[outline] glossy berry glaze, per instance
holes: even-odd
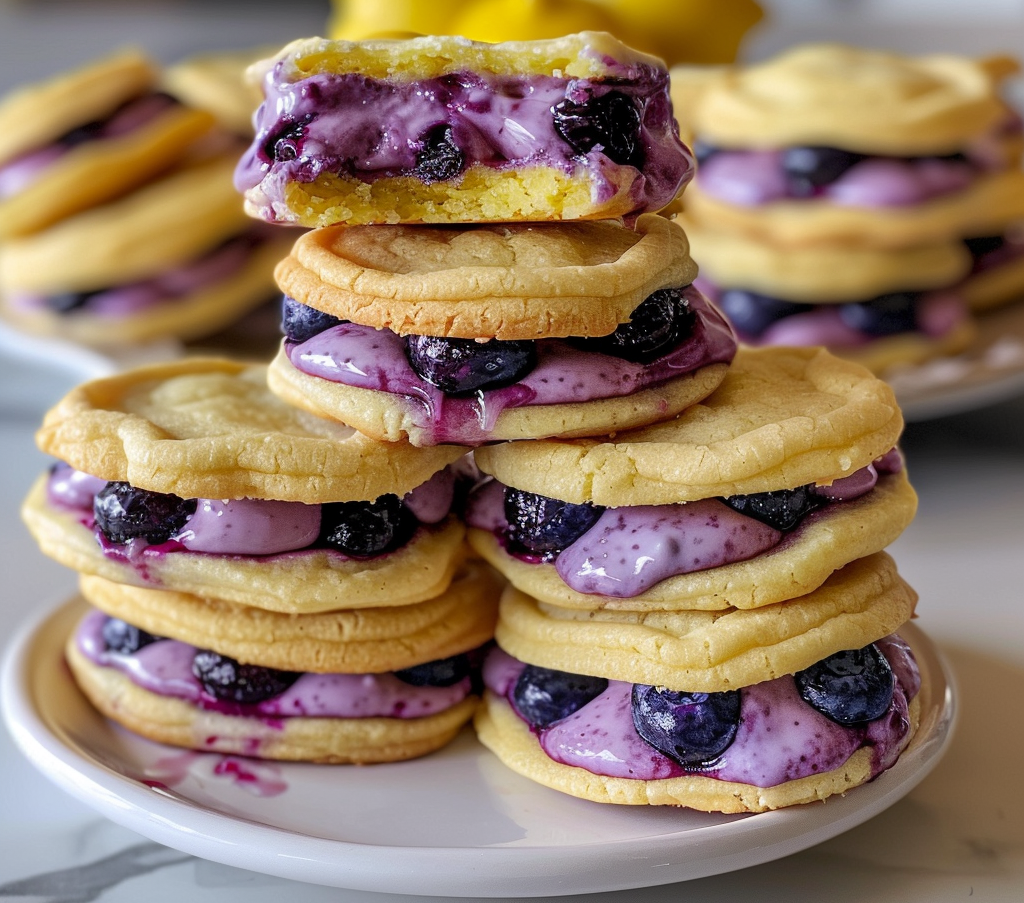
[[[451,442],[469,445],[487,442],[497,417],[507,408],[582,402],[626,396],[712,364],[732,361],[736,348],[735,338],[726,320],[694,287],[688,286],[679,290],[692,314],[692,326],[675,347],[648,363],[638,363],[564,339],[541,339],[534,341],[536,365],[510,385],[478,391],[463,397],[448,395],[419,375],[410,363],[404,337],[390,331],[341,321],[300,342],[285,341],[285,350],[292,365],[305,374],[358,388],[392,393],[414,404],[416,422],[436,443]]]
[[[266,697],[252,702],[235,701],[247,698],[234,688],[214,693],[204,683],[204,676],[209,683],[210,668],[195,662],[212,653],[182,642],[165,638],[155,638],[130,653],[109,648],[104,636],[104,626],[111,622],[103,612],[91,611],[78,625],[75,640],[78,648],[88,660],[99,666],[115,668],[145,690],[163,696],[177,698],[203,709],[230,715],[257,717],[269,724],[291,717],[317,717],[350,718],[385,717],[406,719],[428,716],[449,708],[469,696],[473,689],[470,675],[446,685],[416,684],[402,680],[396,673],[362,674],[271,672],[270,685],[251,695]]]
[[[421,525],[439,524],[451,511],[455,488],[455,472],[446,468],[401,499],[386,496],[374,503],[336,503],[321,505],[258,499],[216,499],[176,500],[184,506],[171,522],[145,526],[147,511],[160,496],[133,490],[125,484],[112,484],[59,463],[50,474],[47,489],[50,504],[75,513],[83,525],[95,531],[97,541],[106,555],[142,568],[151,556],[189,552],[239,556],[268,556],[327,549],[345,557],[364,558],[393,551],[409,540]],[[126,501],[113,499],[102,505],[114,486],[127,487]]]
[[[597,509],[598,517],[582,522],[583,530],[565,535],[561,543],[544,538],[543,547],[527,537],[528,548],[518,536],[508,515],[507,488],[494,479],[478,488],[471,497],[465,514],[468,526],[493,532],[509,554],[529,563],[552,563],[560,579],[576,592],[631,599],[668,578],[746,560],[773,549],[812,518],[827,517],[836,505],[868,495],[879,479],[902,470],[902,455],[895,449],[868,466],[825,487],[806,486],[805,497],[792,516],[783,520],[770,512],[773,493],[698,501],[672,505]]]
[[[607,777],[654,780],[691,775],[767,788],[841,767],[859,748],[871,748],[871,777],[892,766],[909,741],[911,726],[908,705],[920,690],[920,676],[912,651],[894,634],[873,644],[891,672],[887,693],[876,708],[882,713],[867,721],[842,724],[804,699],[794,676],[785,676],[723,694],[683,694],[609,679],[596,697],[588,686],[577,705],[563,703],[564,716],[540,725],[531,720],[532,708],[516,703],[522,692],[520,678],[527,666],[499,649],[491,650],[484,664],[484,686],[507,701],[534,732],[543,751],[554,761]],[[861,689],[852,685],[839,692],[838,702],[854,702]],[[566,675],[555,671],[557,692],[552,697],[565,697]],[[672,712],[679,696],[690,695],[689,712]],[[653,707],[643,698],[654,691],[662,697],[662,705]],[[656,746],[642,735],[655,739]]]
[[[105,120],[88,123],[75,128],[48,145],[28,152],[0,166],[0,199],[10,197],[27,188],[45,175],[54,164],[75,147],[92,142],[119,138],[144,127],[168,109],[177,104],[175,99],[166,94],[155,93],[127,102]]]
[[[235,184],[251,201],[258,187],[258,216],[272,222],[281,219],[287,184],[314,182],[324,174],[340,174],[368,182],[384,177],[411,176],[428,183],[455,180],[474,164],[505,171],[543,166],[571,175],[582,172],[596,185],[594,201],[605,201],[616,194],[615,171],[624,166],[639,168],[643,175],[632,188],[636,213],[659,210],[671,201],[693,174],[693,157],[680,141],[668,95],[668,72],[648,65],[622,66],[621,76],[601,81],[535,75],[507,76],[461,72],[423,81],[382,81],[355,74],[318,74],[290,83],[280,61],[264,78],[265,99],[255,116],[256,138],[237,166]]]
[[[703,275],[695,283],[726,315],[741,341],[752,346],[807,346],[822,345],[838,349],[857,349],[887,336],[915,334],[938,340],[964,324],[970,316],[966,301],[955,289],[893,293],[861,302],[816,304],[792,302],[739,288],[720,287]]]

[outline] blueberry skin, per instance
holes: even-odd
[[[668,353],[692,332],[696,318],[680,288],[670,288],[656,291],[646,298],[631,314],[629,321],[618,326],[614,332],[607,336],[570,339],[570,343],[583,350],[607,354],[633,363],[648,364]]]
[[[612,91],[579,103],[566,99],[552,107],[555,129],[566,142],[580,154],[587,154],[599,144],[605,156],[617,164],[642,168],[646,156],[640,137],[641,115],[634,102],[623,93]]]
[[[447,687],[458,683],[471,674],[471,664],[468,654],[459,654],[443,659],[439,659],[394,672],[395,676],[404,682],[414,686],[424,686]]]
[[[834,182],[854,165],[864,159],[864,155],[835,148],[816,146],[796,146],[785,149],[782,158],[782,167],[786,175],[790,191],[794,196],[803,197],[813,195],[819,189]]]
[[[131,654],[162,638],[143,630],[120,619],[111,617],[106,620],[102,627],[102,637],[106,648],[110,651],[122,654]]]
[[[480,342],[470,339],[409,335],[405,341],[407,358],[412,368],[420,377],[446,394],[454,397],[467,396],[479,391],[495,389],[514,384],[537,365],[536,347],[533,341],[508,341],[494,340]]]
[[[373,556],[394,549],[408,541],[418,526],[416,519],[396,495],[387,494],[372,502],[361,501],[326,503],[321,506],[321,528],[318,545],[330,547],[349,555],[359,557]]]
[[[608,679],[574,674],[527,664],[521,673],[512,692],[511,699],[518,713],[535,729],[541,729],[567,717],[607,690]]]
[[[740,721],[741,696],[739,691],[727,691],[715,693],[689,693],[637,684],[632,689],[631,704],[634,726],[644,741],[685,768],[705,767],[713,763],[729,746],[735,738]]]
[[[839,306],[839,314],[842,321],[852,328],[872,336],[881,336],[914,331],[916,327],[916,305],[918,294],[910,292],[901,292],[884,295],[864,302],[843,304]]]
[[[109,482],[94,498],[94,514],[97,526],[107,539],[115,543],[124,543],[136,538],[142,538],[153,545],[165,542],[186,523],[197,507],[197,499],[184,499],[172,494],[153,492],[132,487],[128,482]]]
[[[462,172],[465,165],[465,155],[456,142],[452,128],[443,123],[433,127],[426,132],[421,140],[422,145],[417,155],[413,175],[427,183],[452,180]]]
[[[326,330],[343,322],[340,318],[320,311],[302,303],[286,295],[282,301],[282,315],[281,330],[288,342],[301,343]]]
[[[731,508],[783,532],[794,529],[808,513],[823,504],[823,499],[812,492],[810,484],[793,489],[772,491],[761,493],[723,498],[722,501]]]
[[[243,704],[251,704],[260,702],[280,694],[290,687],[299,677],[300,673],[241,663],[234,659],[209,650],[197,650],[193,658],[192,669],[194,675],[210,695],[221,701]]]
[[[738,332],[753,337],[758,337],[776,322],[786,317],[813,309],[813,305],[782,300],[744,289],[724,289],[716,303]]]
[[[284,119],[276,131],[268,135],[260,149],[262,155],[267,161],[276,162],[284,162],[294,160],[302,155],[305,136],[306,126],[315,118],[314,114],[309,114],[298,120]]]
[[[595,524],[605,509],[588,503],[574,504],[506,486],[504,494],[504,511],[508,526],[507,539],[513,548],[521,548],[530,553],[553,557],[576,540]]]
[[[895,678],[886,657],[873,644],[859,649],[841,651],[795,674],[794,678],[801,697],[811,706],[831,720],[842,725],[862,724],[882,716],[891,705],[895,686]]]

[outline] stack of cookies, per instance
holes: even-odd
[[[269,223],[306,227],[275,271],[284,299],[282,349],[266,369],[204,360],[133,373],[80,388],[48,415],[39,442],[66,463],[35,487],[24,513],[45,550],[88,575],[82,591],[98,607],[69,642],[69,659],[84,690],[102,711],[142,733],[182,745],[284,757],[258,725],[313,705],[267,672],[348,674],[341,645],[357,639],[350,612],[388,606],[373,634],[392,636],[428,617],[416,607],[462,591],[461,606],[488,613],[497,643],[481,661],[485,700],[474,719],[482,741],[510,767],[543,784],[592,800],[747,812],[818,799],[862,783],[892,765],[916,730],[919,680],[912,653],[894,631],[911,617],[916,599],[883,550],[913,518],[916,502],[896,446],[904,423],[890,389],[865,369],[818,349],[741,351],[726,321],[692,284],[697,274],[682,227],[661,214],[691,178],[693,158],[678,137],[665,66],[601,33],[582,33],[555,40],[485,45],[458,38],[296,42],[254,68],[267,98],[256,115],[256,137],[235,171],[248,213]],[[388,664],[432,687],[474,663],[473,644],[459,639],[418,668]],[[258,684],[266,699],[217,698],[210,658],[233,662],[230,686]],[[409,509],[437,547],[399,565]],[[169,685],[141,675],[170,673],[169,658],[193,674],[167,713]],[[300,592],[308,567],[340,574],[335,589]],[[462,475],[473,481],[454,527],[445,519]],[[295,505],[320,507],[312,548]],[[346,735],[358,719],[352,708],[328,728]],[[152,713],[185,729],[159,733],[146,718]],[[459,634],[481,644],[483,613]],[[297,756],[332,761],[375,760],[333,753]],[[120,652],[111,625],[141,648]],[[271,632],[283,640],[279,658],[260,637]],[[231,545],[234,533],[268,538]],[[393,714],[420,706],[403,697]],[[282,655],[302,648],[301,665]]]
[[[1021,170],[1021,121],[1000,95],[1002,84],[1019,66],[1009,58],[972,59],[949,55],[911,57],[832,44],[801,46],[761,64],[708,70],[681,67],[673,71],[673,95],[688,102],[685,127],[691,135],[701,165],[681,218],[702,269],[700,286],[727,314],[743,342],[753,345],[823,345],[880,373],[962,352],[977,335],[977,317],[1024,293],[1024,174]]]
[[[13,327],[31,334],[64,339],[121,353],[135,345],[160,340],[185,341],[218,333],[266,302],[273,292],[272,269],[288,246],[274,231],[254,225],[241,211],[231,174],[244,143],[218,116],[171,94],[160,67],[139,52],[127,51],[11,93],[0,105],[0,311]],[[193,69],[181,64],[179,82]]]

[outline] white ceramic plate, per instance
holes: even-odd
[[[925,679],[921,730],[897,765],[870,784],[829,802],[748,816],[710,815],[683,809],[608,806],[576,799],[536,785],[506,769],[466,731],[442,752],[413,762],[359,767],[269,763],[172,749],[140,739],[102,718],[79,694],[62,659],[62,645],[85,605],[76,598],[26,624],[7,649],[1,679],[3,713],[16,742],[33,764],[62,788],[116,822],[164,844],[201,857],[263,873],[332,886],[384,892],[449,896],[530,896],[587,893],[666,884],[726,872],[776,859],[825,841],[869,819],[907,794],[934,767],[950,739],[956,706],[950,674],[931,642],[911,624],[901,632],[915,650]]]

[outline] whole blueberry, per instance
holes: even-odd
[[[397,495],[386,494],[374,501],[356,501],[322,504],[321,509],[321,529],[318,544],[328,546],[351,556],[366,557],[393,550],[407,541],[415,531],[418,523]]]
[[[110,617],[105,620],[102,629],[102,637],[106,648],[110,651],[123,654],[131,654],[161,638],[117,618]]]
[[[854,165],[864,159],[864,155],[836,148],[817,146],[794,146],[786,149],[782,156],[782,168],[786,175],[790,193],[795,196],[802,197],[813,195],[821,188],[835,181]]]
[[[304,304],[286,295],[282,301],[282,315],[281,330],[287,340],[296,343],[301,343],[330,328],[339,324],[343,321],[337,317]]]
[[[575,504],[506,486],[504,493],[504,512],[508,524],[507,539],[513,551],[520,549],[546,557],[553,557],[580,537],[596,523],[605,509],[588,503]]]
[[[641,114],[633,100],[620,92],[612,91],[599,96],[593,96],[582,102],[563,100],[552,108],[555,128],[564,140],[580,154],[587,154],[596,147],[600,147],[605,156],[617,164],[639,168],[643,166],[645,153],[640,134]]]
[[[839,305],[839,315],[843,322],[850,327],[873,337],[914,331],[916,327],[916,310],[918,294],[909,292],[901,292],[880,296],[869,301]]]
[[[299,678],[300,673],[241,663],[234,659],[209,650],[197,650],[193,658],[192,672],[209,694],[218,700],[243,704],[257,703],[281,694]]]
[[[740,722],[740,691],[708,693],[678,691],[638,684],[633,687],[631,701],[634,726],[642,739],[654,748],[686,768],[706,766],[714,762],[733,742]]]
[[[395,676],[404,682],[416,686],[430,686],[445,687],[455,685],[471,674],[470,657],[464,653],[446,658],[432,661],[394,672]]]
[[[432,127],[422,137],[413,173],[416,177],[428,183],[454,179],[461,173],[465,165],[465,155],[456,142],[453,130],[449,125],[441,123]]]
[[[695,321],[695,317],[681,289],[670,288],[656,291],[650,295],[632,312],[628,321],[618,326],[613,333],[606,336],[570,340],[575,347],[606,354],[635,363],[648,364],[672,350],[691,334]]]
[[[406,337],[406,356],[412,368],[420,377],[446,394],[455,397],[471,395],[476,392],[500,388],[514,383],[536,366],[536,345],[530,341],[507,341],[491,340],[483,343],[472,339],[411,335]]]
[[[823,503],[822,498],[811,491],[809,484],[794,489],[778,490],[754,494],[727,497],[722,500],[733,509],[781,531],[793,530],[806,515]]]
[[[843,725],[859,724],[876,719],[887,711],[893,699],[895,680],[891,667],[882,653],[873,644],[859,649],[841,651],[794,675],[799,693],[807,703],[833,721]]]
[[[811,310],[813,305],[786,301],[745,289],[734,288],[723,290],[716,303],[738,332],[753,337],[758,337],[774,323],[786,317]]]
[[[140,537],[153,544],[163,543],[184,525],[195,511],[198,502],[194,499],[183,499],[173,494],[154,492],[136,488],[125,481],[110,482],[96,495],[93,506],[96,525],[108,540],[115,543],[124,543]]]
[[[516,710],[532,727],[540,729],[567,717],[603,693],[608,687],[608,679],[575,674],[527,664],[521,673],[513,689],[511,698]]]

